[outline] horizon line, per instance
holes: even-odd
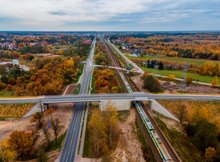
[[[99,30],[101,31],[95,30],[0,30],[0,32],[220,32],[220,29],[216,30]]]

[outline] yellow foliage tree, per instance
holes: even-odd
[[[93,112],[90,120],[88,126],[90,137],[90,141],[92,142],[93,146],[93,152],[96,157],[98,157],[104,153],[108,150],[108,146],[106,145],[107,141],[106,127],[101,116],[101,111],[99,110],[94,110]]]
[[[2,160],[4,162],[10,161],[14,161],[16,159],[17,155],[16,151],[14,151],[10,150],[10,146],[8,140],[4,140],[0,142],[0,161]]]
[[[169,80],[172,81],[175,79],[175,75],[173,74],[169,74],[168,77]]]
[[[206,162],[213,162],[216,156],[216,152],[215,148],[211,147],[207,147],[209,148],[206,148],[205,155]]]
[[[30,155],[29,154],[31,149],[34,142],[34,137],[32,133],[27,133],[23,131],[15,131],[11,133],[10,137],[8,143],[9,141],[10,148],[11,150],[17,152],[18,159],[23,160],[28,159]]]
[[[205,75],[213,75],[214,72],[213,71],[215,68],[215,64],[213,62],[207,61],[209,62],[204,63],[204,65],[202,66],[200,70],[200,74]]]
[[[211,83],[212,83],[212,86],[215,87],[219,86],[219,81],[217,76],[215,76]]]
[[[65,63],[67,67],[73,67],[74,66],[74,62],[73,58],[69,58],[71,59],[68,59]]]
[[[64,53],[62,49],[59,49],[57,52],[58,55],[63,55]]]
[[[109,105],[106,112],[104,112],[104,122],[106,123],[108,138],[109,145],[110,149],[112,149],[116,146],[117,142],[118,134],[119,130],[118,129],[118,113],[115,107],[111,105]]]

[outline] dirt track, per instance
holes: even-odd
[[[139,162],[145,162],[143,155],[143,150],[142,152],[141,144],[137,136],[135,125],[134,126],[135,120],[135,113],[134,109],[130,109],[130,114],[125,122],[121,122],[119,126],[120,127],[122,134],[121,132],[120,137],[118,145],[116,149],[112,155],[113,162],[124,162],[129,161],[134,162],[138,161]]]

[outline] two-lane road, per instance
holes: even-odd
[[[69,129],[66,136],[65,141],[60,159],[60,162],[72,162],[74,161],[78,151],[78,147],[80,135],[81,125],[85,108],[86,103],[79,102],[81,103],[76,103],[75,109],[72,120],[71,121]],[[90,82],[92,69],[93,65],[93,59],[96,41],[95,38],[92,44],[92,48],[90,52],[89,56],[84,67],[84,71],[82,75],[80,86],[80,90],[79,94],[87,94],[89,89]]]

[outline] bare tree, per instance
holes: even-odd
[[[60,120],[56,118],[55,120],[51,120],[51,126],[53,130],[55,138],[56,146],[57,144],[57,139],[58,135],[61,130],[62,126],[60,124]]]

